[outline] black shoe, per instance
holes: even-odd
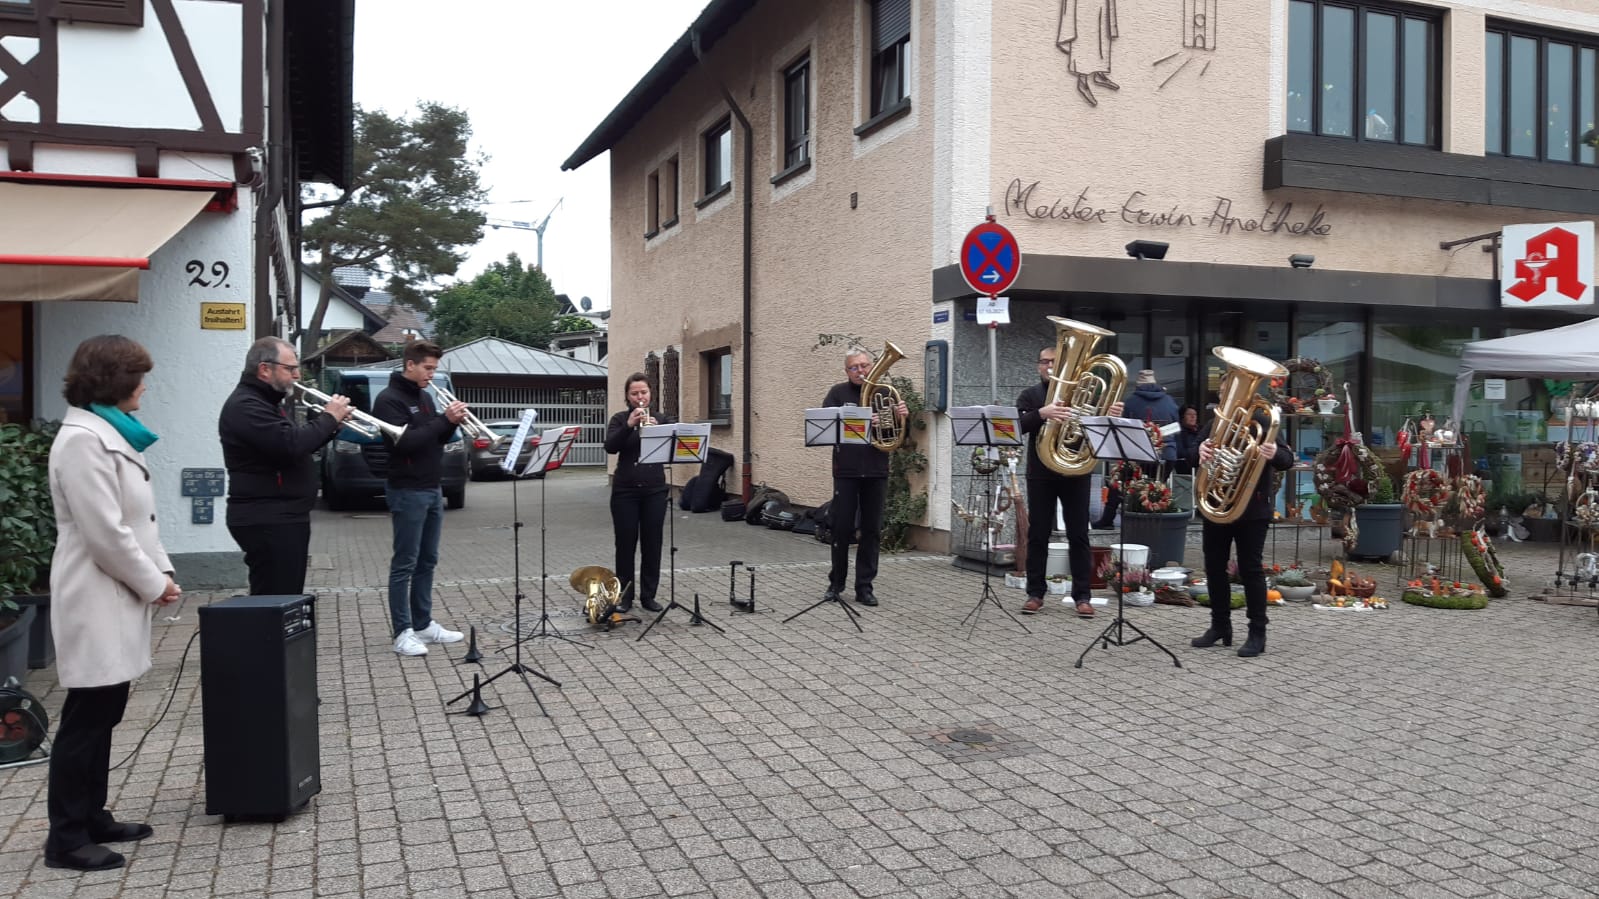
[[[829,588],[825,593],[823,602],[842,602],[841,594],[839,590]]]
[[[1213,646],[1219,641],[1225,646],[1232,646],[1232,631],[1230,627],[1222,628],[1212,625],[1204,634],[1191,640],[1191,646],[1198,648],[1208,648]]]
[[[1266,641],[1264,629],[1251,628],[1244,644],[1237,652],[1238,656],[1247,658],[1257,656],[1264,653]]]
[[[123,867],[126,861],[124,856],[101,845],[91,843],[63,853],[45,852],[45,863],[48,868],[69,869],[83,871],[93,871],[108,870]]]
[[[153,835],[153,830],[148,824],[133,822],[114,822],[105,828],[90,828],[90,838],[95,843],[133,842],[145,839]]]
[[[628,600],[620,603],[616,606],[614,611],[617,613],[629,613],[632,609],[632,600]]]
[[[879,603],[874,594],[869,588],[863,591],[857,591],[855,599],[861,605],[876,607]]]
[[[644,599],[640,601],[641,608],[649,612],[659,612],[663,610],[663,606],[653,599]]]

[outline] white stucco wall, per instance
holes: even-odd
[[[202,213],[151,258],[151,270],[142,273],[138,303],[70,302],[39,303],[37,307],[37,410],[41,418],[59,419],[67,408],[59,389],[72,354],[83,338],[117,332],[140,342],[151,354],[155,368],[146,378],[147,390],[138,417],[161,437],[145,454],[151,461],[162,541],[171,554],[238,551],[225,526],[225,498],[218,498],[212,525],[191,525],[191,501],[181,495],[181,468],[223,468],[216,424],[220,407],[236,382],[254,332],[252,240],[253,196],[241,191],[239,209],[231,213]],[[203,301],[245,303],[249,324],[245,330],[201,330],[200,305]],[[203,260],[207,273],[220,260],[230,271],[221,286],[198,287],[185,267],[190,260]]]
[[[364,320],[360,313],[341,300],[331,297],[322,323],[322,331],[329,332],[363,328]],[[302,273],[300,280],[300,322],[307,327],[315,311],[319,296],[320,286],[316,279]]]

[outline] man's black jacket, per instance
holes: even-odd
[[[444,444],[453,436],[456,426],[434,408],[431,395],[397,371],[391,374],[390,382],[373,403],[373,415],[388,423],[407,426],[405,432],[397,443],[384,436],[390,451],[387,484],[396,488],[439,488]]]
[[[218,424],[228,482],[227,526],[306,523],[317,496],[318,480],[311,454],[335,435],[340,427],[331,414],[322,413],[297,426],[285,406],[286,396],[252,374],[245,375],[223,405]]]
[[[889,454],[870,445],[840,444],[833,447],[832,469],[834,478],[887,478],[889,473]],[[822,403],[822,407],[861,406],[862,386],[846,381],[834,385],[827,393]]]

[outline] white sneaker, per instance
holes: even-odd
[[[427,628],[415,633],[415,638],[424,643],[444,644],[458,642],[464,639],[463,634],[443,627],[436,619]]]
[[[393,646],[395,653],[405,656],[421,656],[427,654],[428,649],[418,637],[414,630],[407,628],[396,637]]]

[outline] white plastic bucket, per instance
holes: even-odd
[[[1046,571],[1046,577],[1069,574],[1069,543],[1049,543]]]
[[[1148,546],[1136,544],[1118,544],[1110,544],[1113,561],[1119,560],[1124,562],[1129,568],[1142,568],[1147,565],[1149,550]]]

